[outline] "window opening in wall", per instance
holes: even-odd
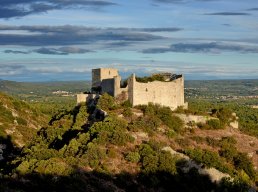
[[[109,74],[110,76],[110,72],[109,70]]]
[[[148,92],[148,89],[146,87],[146,92]]]

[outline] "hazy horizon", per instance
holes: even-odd
[[[108,67],[117,68],[124,78],[133,73],[142,76],[158,72],[171,72],[185,75],[186,80],[250,79],[258,79],[258,6],[256,0],[237,1],[231,0],[143,0],[139,1],[133,0],[129,1],[109,0],[60,1],[46,0],[11,0],[13,1],[2,1],[0,11],[0,79],[25,82],[44,81],[62,81],[85,80],[90,79],[90,72],[92,68]]]
[[[43,83],[60,82],[80,82],[84,81],[87,82],[91,82],[91,78],[86,78],[88,79],[68,79],[64,80],[50,79],[45,80],[41,79],[33,80],[23,80],[7,79],[0,79],[0,81],[11,81],[21,83]],[[252,80],[250,81],[257,80],[258,80],[258,78],[251,78],[233,79],[201,79],[191,79],[184,77],[185,79],[185,81],[245,81]],[[126,80],[125,79],[130,76],[123,77],[125,76],[122,76],[122,80]],[[141,77],[143,77],[142,75]]]

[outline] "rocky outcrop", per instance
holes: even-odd
[[[186,155],[182,153],[180,153],[174,150],[170,147],[165,147],[161,150],[167,151],[173,155],[175,155],[182,159],[186,160],[186,164],[185,165],[182,169],[183,171],[187,173],[190,169],[195,168],[198,170],[199,174],[206,175],[208,175],[209,176],[211,181],[214,182],[219,183],[224,177],[230,178],[230,175],[226,174],[227,173],[222,173],[222,172],[214,168],[206,168],[192,160]]]
[[[186,114],[176,114],[178,113],[174,114],[185,122],[185,124],[187,124],[191,122],[200,123],[205,123],[209,120],[213,119],[217,119],[218,118],[207,116],[196,115]]]

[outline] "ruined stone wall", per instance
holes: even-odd
[[[114,86],[114,79],[103,79],[101,83],[101,89],[102,87],[101,93],[107,93],[111,95],[112,96],[114,96],[114,91],[115,93]]]
[[[100,69],[92,69],[92,87],[96,87],[100,86],[101,81],[100,80]]]
[[[114,78],[107,79],[103,79],[101,83],[102,93],[106,93],[110,94],[110,95],[115,97],[119,96],[122,92],[128,92],[128,88],[127,87],[125,88],[121,88],[121,76],[117,75],[119,76],[112,77]],[[127,96],[126,98],[128,98]]]
[[[174,115],[178,116],[181,120],[183,120],[185,124],[192,122],[199,123],[206,123],[208,121],[212,119],[217,119],[218,121],[218,118],[208,116],[198,115],[185,114],[181,114],[175,113]]]
[[[114,78],[114,97],[116,97],[121,94],[124,93],[124,95],[127,95],[128,90],[128,86],[123,88],[121,88],[121,83],[122,79],[121,76],[117,76],[115,77]],[[128,99],[128,96],[126,96],[126,99]]]
[[[77,104],[87,102],[92,99],[95,99],[99,97],[99,95],[97,94],[86,94],[80,93],[82,94],[77,94]]]
[[[134,74],[131,78],[130,78],[128,86],[128,93],[129,99],[133,106],[141,104],[147,104],[150,102],[170,107],[173,110],[177,108],[179,106],[183,106],[185,105],[184,100],[184,79],[183,77],[167,82],[156,81],[145,83],[136,82]]]
[[[134,88],[136,80],[135,79],[135,74],[133,74],[128,80],[128,86],[127,84],[128,90],[128,98],[131,104],[134,105],[135,105],[134,102]]]
[[[88,94],[77,94],[77,104],[84,102],[86,102],[86,98],[88,97]]]
[[[101,85],[102,80],[106,79],[110,79],[114,78],[114,77],[119,75],[117,69],[109,68],[100,68],[98,69],[92,69],[92,87],[97,87]]]
[[[127,98],[133,105],[133,106],[141,104],[147,104],[150,102],[170,107],[173,110],[177,108],[178,106],[182,106],[187,107],[187,106],[184,102],[184,80],[183,76],[177,76],[177,79],[170,81],[163,82],[159,81],[150,82],[146,83],[137,82],[134,74],[129,78],[127,88],[121,88],[121,76],[119,76],[117,69],[107,68],[102,68],[98,69],[92,69],[92,81],[93,87],[101,86],[102,90],[101,93],[107,93],[115,97],[119,97],[123,92],[123,97]]]

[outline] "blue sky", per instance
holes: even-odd
[[[258,4],[257,0],[151,0],[21,0],[1,0],[0,15],[0,79],[23,81],[81,80],[90,79],[90,72],[92,68],[107,67],[113,67],[118,68],[124,77],[132,73],[139,75],[147,75],[156,72],[166,72],[183,73],[187,79],[257,79],[258,75]]]

